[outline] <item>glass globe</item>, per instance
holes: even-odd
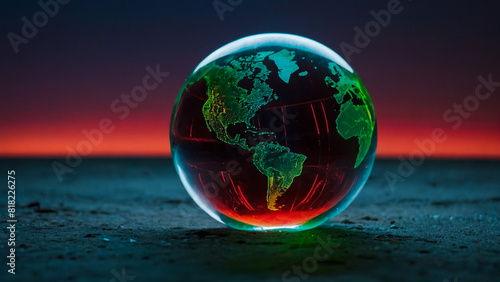
[[[304,230],[317,226],[341,212],[357,196],[368,177],[374,162],[377,139],[376,121],[372,102],[360,78],[338,54],[318,42],[299,36],[287,34],[260,34],[242,38],[219,48],[201,62],[187,79],[177,98],[171,120],[171,149],[176,169],[188,193],[201,208],[215,219],[237,229],[252,230]]]

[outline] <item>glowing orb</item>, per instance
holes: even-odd
[[[239,39],[218,49],[201,62],[187,79],[176,101],[171,124],[171,147],[176,168],[187,191],[198,205],[214,218],[234,228],[249,230],[303,230],[317,226],[342,211],[356,196],[366,181],[372,168],[376,149],[376,121],[372,102],[359,77],[341,57],[324,45],[303,37],[286,34],[260,34]]]

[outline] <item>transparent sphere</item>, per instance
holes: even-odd
[[[373,166],[377,142],[376,121],[372,102],[359,77],[337,53],[315,41],[291,34],[260,34],[239,39],[220,48],[204,59],[187,79],[176,100],[171,123],[171,148],[176,169],[188,193],[201,208],[215,219],[237,229],[252,230],[304,230],[317,226],[341,212],[357,195],[366,181]]]

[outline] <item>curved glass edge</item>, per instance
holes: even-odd
[[[235,52],[250,50],[259,47],[273,46],[278,45],[280,46],[294,48],[318,54],[326,58],[331,60],[352,73],[354,72],[351,66],[339,55],[331,49],[324,45],[318,42],[308,38],[292,34],[278,33],[264,33],[255,35],[247,36],[227,44],[213,52],[208,56],[197,66],[193,72],[195,72],[204,66],[220,58]]]
[[[187,177],[184,173],[178,162],[177,158],[177,154],[174,153],[173,158],[175,168],[179,176],[184,187],[190,196],[199,207],[209,215],[216,220],[222,223],[224,223],[216,212],[209,207],[198,195],[192,188],[191,184],[189,182]]]

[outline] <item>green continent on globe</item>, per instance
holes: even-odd
[[[269,59],[273,60],[277,66],[278,68],[278,74],[281,79],[286,83],[288,83],[291,75],[293,73],[299,69],[298,64],[297,66],[296,61],[292,61],[295,55],[295,53],[285,49],[282,50],[274,54],[269,56]]]
[[[233,67],[229,66],[222,67],[212,64],[207,66],[209,69],[205,76],[208,88],[207,93],[208,98],[203,107],[203,114],[209,130],[214,131],[218,139],[226,143],[233,145],[238,145],[245,149],[249,150],[250,148],[246,143],[246,139],[237,134],[233,137],[229,136],[227,130],[229,125],[235,125],[239,123],[245,123],[248,129],[256,129],[250,122],[250,121],[260,107],[266,104],[275,97],[272,90],[266,82],[269,71],[266,66],[262,63],[263,58],[257,55],[253,56],[255,61],[250,61],[242,59],[238,61],[232,61]],[[245,77],[253,79],[253,87],[250,93],[245,89],[238,86],[238,82]],[[256,69],[260,70],[257,75],[253,76],[253,74]]]
[[[333,95],[339,105],[341,104],[340,112],[336,120],[336,127],[338,132],[345,140],[353,137],[358,137],[359,151],[355,163],[354,168],[358,167],[364,159],[369,149],[375,125],[374,115],[371,107],[372,103],[365,88],[361,83],[358,76],[347,72],[343,69],[330,61],[329,68],[333,74],[333,78],[326,75],[325,80],[326,85],[338,90],[339,93]],[[362,101],[364,105],[354,105],[352,100],[355,96]],[[344,102],[345,95],[349,95],[350,99]]]
[[[336,120],[337,126],[337,130],[344,139],[348,139],[355,136],[358,136],[359,150],[355,164],[355,169],[362,162],[368,151],[370,146],[373,129],[373,125],[368,111],[367,111],[365,106],[353,105],[352,100],[350,100],[341,105],[340,113]]]
[[[267,196],[268,208],[271,210],[279,210],[275,206],[277,198],[283,194],[291,185],[295,177],[301,175],[303,163],[306,159],[306,156],[296,153],[290,152],[290,149],[275,142],[265,143],[267,142],[260,142],[255,148],[255,152],[253,157],[253,161],[255,165],[260,172],[268,177],[268,187]]]
[[[207,100],[203,106],[202,112],[209,130],[214,131],[218,139],[230,145],[236,145],[248,150],[254,150],[253,163],[261,173],[268,177],[267,203],[270,210],[279,210],[275,206],[276,201],[291,185],[295,177],[300,175],[306,156],[301,154],[290,152],[290,149],[275,142],[261,142],[254,146],[248,145],[246,138],[237,133],[233,137],[228,134],[228,126],[242,123],[246,124],[246,132],[255,132],[259,130],[250,122],[258,110],[272,100],[278,98],[266,81],[270,72],[262,61],[267,57],[275,62],[279,70],[278,75],[284,81],[288,83],[291,74],[299,68],[293,60],[295,52],[284,49],[276,53],[270,52],[260,52],[255,55],[239,57],[230,61],[228,66],[221,67],[213,63],[203,67],[200,71],[207,82]],[[237,84],[245,77],[253,81],[253,86],[250,92]]]

